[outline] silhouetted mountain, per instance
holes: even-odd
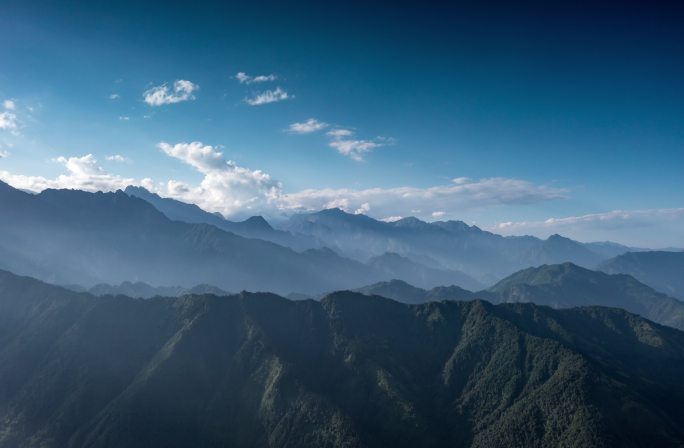
[[[397,254],[388,252],[384,254],[370,259],[367,264],[378,270],[385,272],[390,278],[401,279],[407,282],[422,288],[430,288],[443,285],[449,285],[456,284],[462,287],[475,290],[480,289],[483,285],[460,271],[429,268]]]
[[[614,257],[631,251],[642,251],[646,249],[644,249],[625,246],[620,244],[608,241],[603,242],[596,242],[584,243],[584,246],[593,252],[597,253],[603,257],[608,258]]]
[[[595,252],[590,246],[556,235],[544,240],[529,236],[521,237],[503,237],[457,221],[427,223],[411,217],[392,222],[382,222],[363,215],[348,214],[339,209],[331,209],[315,213],[295,215],[284,225],[285,229],[295,233],[310,235],[332,247],[339,253],[360,260],[366,260],[391,251],[433,269],[461,271],[481,283],[488,284],[529,266],[570,261],[583,266],[593,268],[601,261],[617,252],[616,246],[611,246],[610,255],[604,255],[606,251],[602,245]]]
[[[247,238],[256,238],[276,243],[300,251],[311,248],[321,247],[323,245],[312,238],[301,235],[294,235],[288,232],[276,230],[261,216],[253,216],[241,222],[235,222],[227,220],[220,215],[207,212],[194,204],[190,204],[169,198],[163,198],[156,194],[150,192],[143,187],[129,186],[125,190],[126,194],[140,198],[148,202],[172,220],[198,224],[205,223]]]
[[[452,300],[470,300],[474,298],[475,294],[467,290],[454,285],[436,287],[428,290],[414,286],[404,281],[395,279],[390,281],[380,282],[354,290],[363,294],[379,296],[389,298],[403,303],[412,304],[419,304],[433,301]]]
[[[684,301],[684,252],[678,251],[646,251],[644,252],[630,252],[606,261],[599,266],[600,270],[609,273],[617,273],[628,274],[657,290]]]
[[[684,330],[684,303],[652,289],[628,275],[613,275],[585,269],[569,263],[558,265],[546,265],[536,268],[529,268],[512,275],[485,291],[477,294],[481,297],[494,302],[531,302],[556,308],[562,308],[582,306],[601,306],[622,308],[630,312],[638,314],[656,322]]]
[[[145,447],[230,446],[234,447],[315,446],[343,447],[544,446],[594,447],[681,446],[684,442],[684,334],[620,310],[595,307],[559,310],[528,304],[491,305],[485,302],[436,302],[414,306],[343,291],[321,300],[293,302],[270,294],[243,294],[229,297],[187,296],[176,299],[135,300],[122,297],[96,298],[0,271],[0,447]]]
[[[140,298],[147,299],[158,296],[175,297],[188,294],[203,294],[228,295],[231,294],[219,288],[209,285],[198,285],[191,288],[186,288],[178,286],[163,287],[155,287],[143,282],[131,282],[125,281],[118,285],[112,285],[104,283],[98,284],[86,291],[96,296],[114,295],[123,295],[134,298]],[[70,289],[79,290],[72,287],[68,288]]]
[[[322,257],[310,252],[297,253],[290,249],[258,239],[247,239],[206,224],[192,224],[171,220],[146,201],[123,193],[91,193],[75,190],[47,190],[37,195],[26,194],[3,184],[0,198],[0,267],[60,284],[77,284],[89,286],[100,283],[116,284],[127,281],[155,284],[174,284],[184,287],[205,283],[227,290],[268,290],[285,293],[292,291],[311,293],[357,287],[377,281],[388,279],[387,275],[360,263],[332,254]]]

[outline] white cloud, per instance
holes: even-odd
[[[152,106],[159,106],[168,104],[172,104],[195,99],[193,93],[199,89],[199,86],[187,80],[178,80],[174,82],[172,90],[167,84],[154,87],[144,92],[143,96],[146,103]]]
[[[117,154],[113,155],[109,155],[104,158],[108,161],[115,162],[127,162],[128,160],[127,158],[121,155]]]
[[[294,97],[290,95],[285,91],[279,87],[274,90],[267,90],[263,92],[259,92],[254,94],[251,98],[246,98],[245,101],[248,105],[255,106],[262,105],[286,100]]]
[[[16,106],[16,105],[15,101],[8,99],[7,99],[3,101],[3,108],[7,110],[15,110]]]
[[[354,214],[368,214],[368,213],[370,210],[370,204],[366,202],[366,203],[361,204],[354,212]]]
[[[90,154],[80,157],[59,157],[53,160],[63,165],[68,173],[60,175],[55,179],[49,179],[39,176],[28,176],[12,174],[6,171],[0,171],[0,179],[18,188],[36,192],[49,188],[68,188],[94,192],[99,191],[113,191],[137,183],[132,179],[110,174],[100,167],[95,156]]]
[[[653,244],[654,246],[671,244],[672,241],[684,241],[684,208],[663,208],[659,209],[615,210],[606,212],[558,218],[554,217],[539,221],[503,222],[490,227],[489,230],[506,235],[530,234],[544,238],[556,233],[560,233],[570,237],[584,241],[593,241],[612,240],[634,245]]]
[[[297,122],[290,125],[288,129],[289,132],[297,134],[304,134],[316,132],[326,128],[329,124],[316,120],[315,118],[311,118],[303,122]]]
[[[120,121],[129,121],[130,119],[130,117],[126,116],[120,116],[118,117]]]
[[[379,220],[386,222],[395,222],[400,220],[404,218],[401,216],[389,216],[387,217],[382,218]]]
[[[119,99],[120,97],[120,95],[116,93],[114,93],[109,95],[109,99],[114,100]]]
[[[216,147],[197,142],[171,144],[162,141],[158,146],[164,154],[182,161],[203,175],[199,184],[189,184],[172,179],[157,183],[147,179],[138,180],[108,173],[98,165],[95,156],[89,154],[82,157],[61,157],[55,160],[64,166],[66,173],[52,180],[37,176],[15,175],[5,171],[0,173],[0,179],[20,188],[38,192],[46,188],[77,188],[89,191],[111,191],[130,185],[142,185],[160,195],[195,204],[211,212],[219,212],[227,216],[244,216],[258,213],[270,216],[338,207],[352,213],[363,213],[387,219],[412,215],[429,219],[431,212],[437,210],[446,214],[460,214],[469,209],[485,208],[494,206],[538,203],[563,198],[565,190],[538,185],[522,180],[502,178],[482,179],[423,188],[404,186],[392,188],[346,189],[309,189],[286,194],[281,184],[267,173],[242,167],[224,157],[223,153]],[[118,161],[117,156],[108,156],[107,160]]]
[[[371,151],[376,148],[384,146],[380,143],[368,140],[335,140],[329,143],[329,146],[337,150],[341,154],[347,156],[356,161],[363,161],[363,154]]]
[[[434,218],[442,218],[447,214],[443,211],[436,211],[431,214],[431,216]]]
[[[349,138],[355,134],[351,131],[346,129],[334,129],[326,133],[333,139],[329,142],[329,146],[335,149],[341,154],[351,158],[356,161],[362,161],[364,154],[392,142],[392,140],[382,137],[378,137],[372,140],[357,139]]]
[[[465,210],[504,205],[519,205],[536,203],[565,198],[566,190],[539,185],[523,180],[496,177],[471,181],[459,184],[453,183],[425,188],[407,187],[358,189],[309,189],[283,195],[281,202],[286,209],[308,211],[336,207],[352,212],[367,204],[375,216],[407,216],[416,214],[425,217],[432,215],[420,213],[420,210],[439,210],[449,214],[462,214]]]
[[[345,129],[341,129],[337,128],[339,129],[334,129],[327,132],[327,135],[334,138],[339,138],[348,137],[352,135],[353,135],[353,131]]]
[[[7,151],[2,149],[0,149],[0,158],[5,158],[9,156],[11,154]]]
[[[17,117],[15,113],[8,111],[0,113],[0,130],[5,130],[10,132],[14,134],[18,134],[18,122]]]
[[[234,162],[224,158],[222,153],[212,146],[198,142],[171,144],[162,141],[158,146],[166,154],[182,161],[198,170],[204,177],[198,186],[189,186],[173,180],[167,182],[166,193],[171,197],[188,202],[192,202],[209,211],[222,213],[226,216],[242,213],[252,214],[257,213],[267,213],[278,208],[282,188],[279,182],[273,180],[268,174],[258,170],[252,170],[239,166]]]
[[[238,72],[234,77],[242,84],[251,84],[256,83],[271,82],[276,80],[278,78],[274,74],[266,75],[260,75],[252,77],[244,72]]]

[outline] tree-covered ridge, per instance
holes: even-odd
[[[684,388],[680,381],[684,372],[684,334],[620,310],[594,307],[559,310],[528,304],[492,305],[483,301],[455,302],[449,301],[412,305],[350,292],[333,293],[319,302],[311,300],[293,302],[271,294],[243,294],[226,297],[198,296],[136,300],[123,297],[96,298],[2,272],[0,284],[0,446],[92,446],[350,446],[677,446],[684,442]]]

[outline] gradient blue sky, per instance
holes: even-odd
[[[363,3],[297,2],[219,3],[205,2],[157,4],[13,0],[0,2],[0,178],[18,187],[37,190],[48,186],[114,190],[128,181],[236,218],[258,213],[274,217],[302,210],[335,205],[381,218],[415,215],[424,219],[460,219],[503,234],[564,234],[584,241],[608,239],[638,246],[684,246],[684,39],[682,7],[642,3],[597,6],[580,2],[495,5],[470,2],[449,6],[435,2]],[[173,104],[149,105],[144,93],[179,80],[189,81],[197,88]],[[245,101],[260,93],[278,90],[289,94],[286,100],[256,106]],[[328,126],[305,135],[288,131],[290,126],[312,118]],[[240,83],[237,72],[277,78],[262,82]],[[331,130],[353,131],[353,136],[329,136]],[[118,154],[124,161],[106,160]]]

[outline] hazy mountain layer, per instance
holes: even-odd
[[[74,190],[46,190],[37,195],[27,194],[0,183],[0,267],[29,275],[33,275],[54,283],[83,285],[87,287],[100,283],[116,284],[127,281],[188,287],[199,284],[210,284],[226,290],[267,290],[285,293],[292,291],[315,293],[337,289],[357,287],[387,278],[385,274],[361,263],[343,258],[330,251],[310,250],[302,253],[262,240],[244,238],[207,224],[191,224],[171,220],[146,201],[122,193],[90,193]]]
[[[262,216],[254,216],[244,221],[238,222],[230,221],[218,214],[206,212],[194,204],[189,204],[169,198],[163,198],[141,187],[128,186],[125,190],[126,194],[140,198],[150,203],[172,220],[190,223],[206,223],[247,238],[256,238],[276,243],[299,251],[312,248],[323,247],[321,243],[310,237],[302,235],[297,235],[274,229]]]
[[[600,270],[609,273],[617,273],[628,274],[657,290],[684,301],[684,251],[646,251],[644,252],[629,252],[606,261],[599,266]]]
[[[523,268],[545,264],[569,262],[592,268],[610,256],[627,251],[627,247],[607,243],[586,245],[555,234],[544,241],[534,237],[503,237],[457,221],[427,223],[414,218],[405,218],[395,222],[382,222],[363,215],[351,215],[336,208],[315,213],[295,215],[285,224],[285,229],[295,233],[311,235],[344,255],[363,260],[389,252],[397,253],[431,268],[461,271],[484,284],[489,284]]]
[[[0,272],[0,447],[226,446],[241,447],[324,446],[334,447],[541,446],[677,446],[684,443],[684,385],[684,334],[619,310],[602,308],[555,310],[530,304],[491,305],[485,302],[442,302],[413,306],[353,293],[336,293],[320,301],[292,302],[270,294],[244,294],[229,297],[191,296],[175,299],[96,298]]]

